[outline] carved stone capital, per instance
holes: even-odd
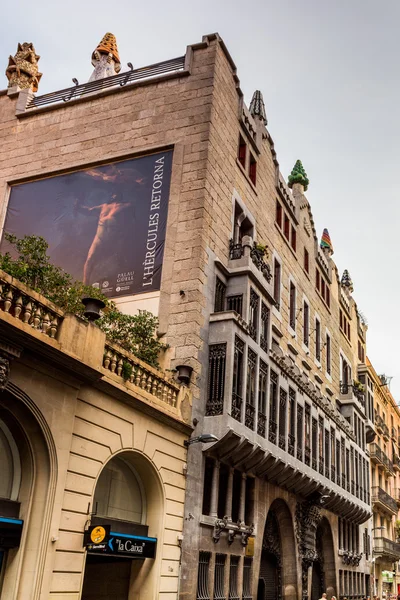
[[[8,382],[10,372],[10,368],[11,362],[14,358],[18,358],[21,353],[21,349],[14,347],[0,341],[0,391],[4,390]]]

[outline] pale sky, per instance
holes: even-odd
[[[135,68],[183,55],[187,44],[199,42],[205,33],[220,32],[237,66],[242,89],[248,104],[255,88],[263,92],[271,134],[274,140],[282,173],[287,178],[297,158],[301,158],[310,180],[308,193],[318,234],[327,226],[335,249],[334,259],[341,273],[347,267],[354,282],[354,297],[369,323],[368,353],[377,372],[393,376],[391,390],[400,404],[400,368],[395,341],[400,338],[397,294],[400,290],[397,239],[400,212],[398,186],[400,146],[399,94],[400,90],[399,45],[400,0],[254,0],[248,3],[236,0],[204,0],[197,2],[178,0],[140,0],[89,1],[17,0],[9,10],[3,10],[0,28],[0,73],[4,74],[9,54],[15,53],[18,42],[31,41],[41,56],[40,69],[43,73],[39,94],[71,86],[73,76],[81,83],[87,81],[92,71],[90,55],[106,31],[116,34],[122,65],[132,61]],[[1,75],[0,90],[8,85],[5,76]]]

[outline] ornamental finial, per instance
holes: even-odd
[[[309,180],[303,166],[301,161],[297,160],[290,175],[288,179],[288,185],[291,189],[295,183],[299,183],[304,187],[304,191],[308,190]]]
[[[352,280],[350,276],[349,271],[345,269],[342,276],[341,281],[341,286],[345,288],[351,293],[352,293],[354,289]]]
[[[250,114],[254,117],[258,117],[266,126],[268,122],[266,115],[265,106],[262,94],[260,90],[256,90],[253,95],[250,105],[249,110]]]
[[[330,236],[328,231],[329,230],[325,228],[323,231],[320,244],[320,248],[329,255],[333,255],[333,247]]]
[[[92,54],[91,61],[94,67],[94,71],[89,81],[101,79],[114,75],[120,72],[121,66],[116,39],[114,35],[108,32],[104,36]]]

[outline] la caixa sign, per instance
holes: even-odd
[[[99,554],[137,558],[154,558],[156,550],[157,538],[138,536],[111,531],[109,526],[98,526],[92,526],[85,532],[84,543],[89,553],[94,554]]]

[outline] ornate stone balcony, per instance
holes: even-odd
[[[372,500],[373,506],[378,507],[391,514],[397,514],[398,510],[396,500],[391,497],[385,490],[378,486],[374,486],[372,489]]]
[[[191,409],[191,393],[187,387],[179,385],[165,374],[142,361],[116,344],[107,340],[105,335],[95,324],[87,322],[70,314],[66,314],[51,302],[4,272],[0,270],[0,356],[7,355],[9,362],[23,353],[41,358],[48,365],[54,364],[59,366],[84,380],[98,381],[98,385],[108,389],[111,394],[116,395],[123,400],[146,405],[146,410],[156,410],[164,413],[165,417],[189,423]]]
[[[389,562],[394,562],[400,560],[400,544],[393,541],[387,538],[383,537],[374,536],[374,540],[373,551],[374,554],[380,556]]]

